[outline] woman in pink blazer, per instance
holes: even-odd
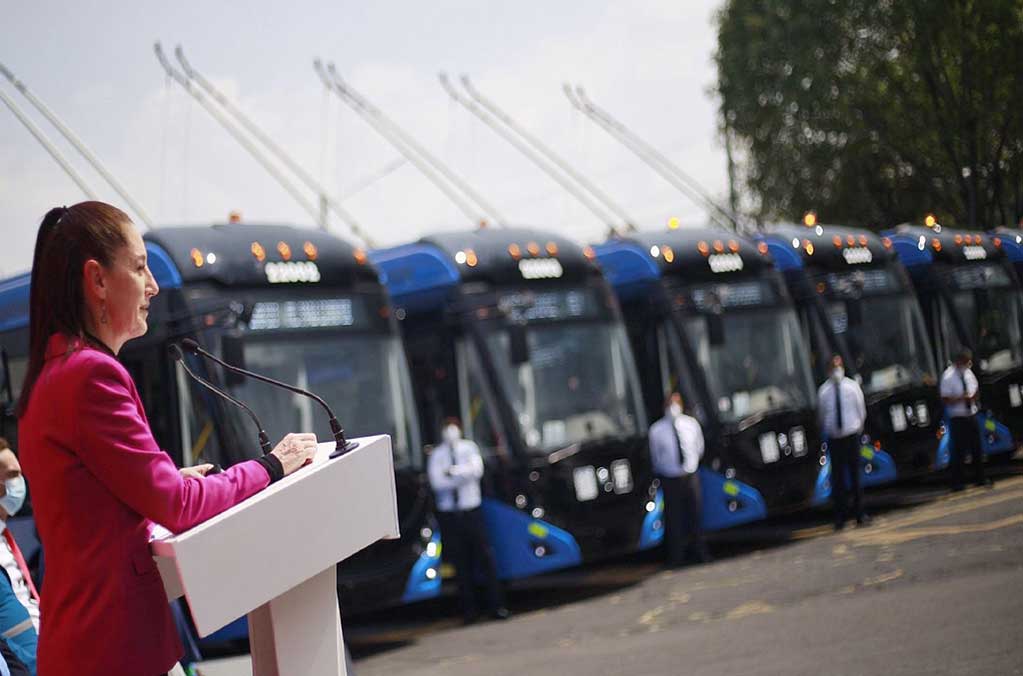
[[[159,290],[147,265],[145,245],[126,214],[98,201],[50,210],[41,224],[35,245],[30,294],[30,358],[19,404],[19,434],[22,466],[32,491],[37,524],[46,558],[46,577],[41,600],[41,628],[38,646],[38,673],[42,676],[130,675],[155,676],[171,669],[183,653],[148,542],[153,521],[175,532],[186,530],[248,497],[309,461],[317,448],[314,434],[290,434],[269,454],[257,460],[240,463],[219,474],[206,476],[210,464],[179,470],[154,441],[133,380],[115,357],[125,342],[146,333],[149,301]]]

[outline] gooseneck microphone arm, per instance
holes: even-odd
[[[254,412],[249,406],[218,388],[191,370],[185,361],[183,352],[178,344],[172,344],[167,348],[171,358],[180,363],[187,374],[194,380],[212,392],[246,411],[257,428],[259,443],[264,455],[271,452],[271,444],[268,436]]]
[[[220,365],[231,372],[258,380],[310,398],[317,402],[327,413],[332,434],[336,443],[336,448],[330,457],[336,457],[357,447],[359,442],[350,442],[346,440],[343,429],[330,407],[321,397],[309,391],[230,364],[204,349],[194,340],[190,338],[184,338],[181,342],[182,347],[189,353],[209,359]]]

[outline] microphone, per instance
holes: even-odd
[[[272,450],[269,438],[263,427],[254,412],[249,406],[216,387],[211,383],[194,373],[185,362],[183,353],[178,344],[169,344],[168,351],[171,358],[180,363],[187,374],[194,380],[212,392],[246,411],[257,428],[259,443],[263,453],[267,454]],[[218,473],[212,471],[209,473]]]
[[[329,457],[333,459],[358,447],[358,442],[350,442],[346,440],[343,429],[328,404],[319,396],[309,391],[227,363],[204,349],[194,340],[190,338],[183,338],[181,344],[185,350],[192,354],[212,360],[231,372],[258,380],[310,398],[317,402],[326,412],[329,417],[329,424],[336,443],[336,447]]]

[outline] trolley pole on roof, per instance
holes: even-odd
[[[85,194],[88,198],[94,200],[98,199],[96,195],[77,171],[70,164],[61,152],[52,143],[42,130],[29,118],[23,113],[14,101],[4,92],[0,89],[0,97],[15,116],[28,130],[65,172]]]
[[[622,123],[591,101],[581,86],[572,87],[566,83],[562,89],[572,105],[636,155],[680,192],[708,211],[709,216],[718,223],[737,231],[739,230],[739,222],[736,214],[720,206],[699,184],[696,180],[689,176],[663,154],[638,136]]]
[[[439,80],[442,86],[452,99],[478,118],[492,130],[511,144],[531,161],[538,166],[608,227],[614,228],[616,224],[613,218],[566,177],[553,169],[523,141],[517,136],[499,123],[490,115],[474,103],[462,96],[452,84],[445,73],[439,73]]]
[[[463,74],[460,79],[463,87],[473,100],[541,154],[544,158],[600,202],[608,210],[618,217],[627,230],[635,230],[636,222],[625,210],[548,146],[542,142],[490,99],[482,95],[468,76]],[[538,163],[549,174],[551,170]],[[608,223],[613,227],[614,223]]]
[[[203,75],[192,66],[185,56],[182,48],[179,44],[175,49],[175,55],[186,77],[195,82],[218,104],[238,121],[244,129],[265,147],[311,190],[318,195],[318,210],[317,221],[321,230],[327,230],[328,211],[332,211],[351,229],[353,233],[369,245],[371,240],[355,217],[330,196],[326,188],[296,161],[260,127],[246,115]]]
[[[147,227],[152,228],[153,223],[146,212],[141,206],[109,171],[92,151],[77,136],[48,106],[32,93],[23,82],[16,78],[13,73],[0,63],[0,71],[11,83],[77,150],[118,194]]]
[[[428,179],[476,225],[487,222],[486,214],[490,214],[497,225],[504,225],[507,221],[498,211],[462,178],[421,145],[409,134],[340,77],[332,62],[325,67],[318,59],[313,65],[321,78],[337,95],[390,143]],[[463,195],[476,205],[468,204]],[[461,195],[455,190],[461,190]]]

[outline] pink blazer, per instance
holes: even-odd
[[[270,481],[264,467],[253,461],[237,464],[224,473],[201,479],[182,477],[172,460],[155,444],[136,387],[124,367],[111,355],[56,334],[49,339],[45,364],[19,426],[20,460],[34,499],[35,518],[45,554],[46,569],[41,600],[41,629],[38,645],[38,673],[42,676],[74,676],[122,674],[156,675],[168,671],[183,654],[160,577],[147,546],[151,521],[177,533],[211,517],[266,487]]]

